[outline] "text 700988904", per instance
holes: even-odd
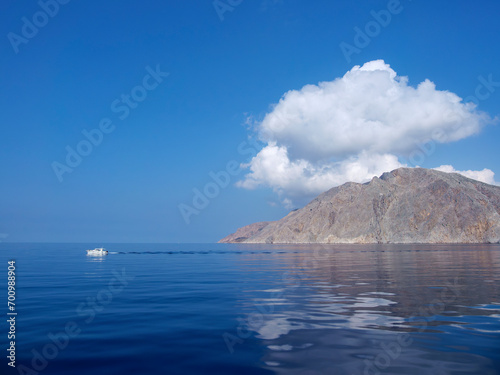
[[[8,365],[15,368],[15,348],[16,318],[15,320],[17,314],[15,306],[15,287],[16,283],[15,272],[15,260],[8,261],[8,311],[7,315],[9,319],[7,321],[9,324],[8,338],[10,347],[7,349],[9,354],[7,357],[9,361]]]

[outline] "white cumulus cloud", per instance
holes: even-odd
[[[457,173],[469,178],[493,185],[500,185],[495,181],[494,172],[491,170],[486,168],[480,171],[476,171],[470,170],[462,171],[456,170],[453,166],[449,165],[443,165],[433,169],[440,171],[450,173]]]
[[[251,189],[264,185],[271,187],[281,195],[291,197],[284,200],[286,206],[293,205],[290,198],[297,199],[303,198],[308,199],[317,194],[348,181],[365,181],[386,171],[395,169],[402,166],[397,157],[390,154],[371,154],[364,152],[358,155],[347,158],[341,161],[325,163],[312,162],[304,159],[290,160],[286,146],[278,146],[273,142],[264,147],[249,163],[243,166],[250,168],[250,172],[243,181],[238,182],[238,186]]]
[[[238,186],[251,189],[261,186],[271,187],[287,202],[307,199],[334,186],[350,181],[363,182],[386,171],[403,166],[398,159],[398,155],[407,154],[430,139],[442,143],[457,141],[479,132],[491,119],[487,114],[476,110],[474,103],[465,103],[453,92],[438,90],[433,82],[425,80],[415,87],[408,85],[408,77],[400,76],[381,59],[354,67],[341,78],[315,85],[306,85],[302,89],[288,91],[256,127],[259,137],[266,145],[245,167],[250,170]]]

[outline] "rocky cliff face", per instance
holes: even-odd
[[[245,242],[249,238],[257,234],[265,227],[272,222],[257,222],[238,229],[235,233],[231,234],[223,239],[218,242],[220,243],[232,243]]]
[[[348,183],[334,188],[320,195],[303,208],[292,212],[279,221],[259,223],[241,228],[234,234],[224,238],[220,242],[273,243],[500,243],[500,187],[486,184],[454,173],[448,173],[420,168],[401,168],[376,177],[366,184]]]

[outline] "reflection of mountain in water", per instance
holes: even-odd
[[[364,246],[293,245],[278,247],[288,249],[287,253],[273,256],[273,265],[282,277],[281,287],[266,291],[264,298],[255,298],[253,307],[248,312],[252,331],[269,348],[263,359],[269,369],[282,374],[376,374],[378,370],[388,374],[431,374],[467,373],[496,374],[493,369],[500,365],[500,279],[500,247],[495,245],[451,246],[443,245],[380,245]],[[399,354],[389,357],[391,347]],[[407,345],[397,344],[405,338]],[[259,257],[254,254],[244,258]],[[384,366],[388,355],[390,361]],[[303,371],[306,363],[308,371]]]

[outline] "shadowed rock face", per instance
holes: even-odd
[[[236,233],[218,242],[276,243],[500,243],[500,187],[486,184],[455,173],[448,173],[420,168],[400,168],[377,177],[364,184],[350,182],[330,190],[320,195],[303,208],[292,212],[279,221],[253,224],[239,229]]]

